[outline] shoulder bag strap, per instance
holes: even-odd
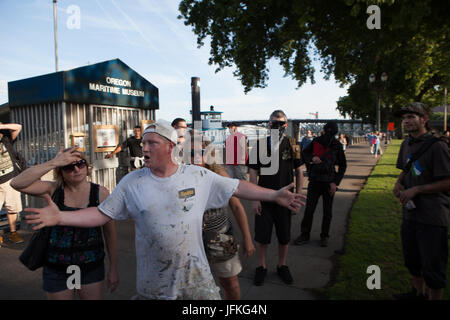
[[[414,162],[422,156],[434,143],[440,141],[440,139],[433,137],[423,145],[422,146],[420,149],[413,154],[410,160],[405,166],[404,170],[403,171],[407,173],[411,168]]]

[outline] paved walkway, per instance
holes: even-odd
[[[334,269],[334,262],[339,255],[335,251],[342,251],[344,247],[344,237],[347,228],[348,214],[357,195],[377,161],[369,152],[368,144],[362,144],[349,147],[346,153],[348,165],[346,174],[335,197],[329,245],[326,249],[319,246],[319,240],[322,206],[320,202],[316,211],[310,243],[303,246],[289,246],[288,264],[294,279],[294,284],[287,286],[276,275],[277,253],[277,246],[275,234],[272,235],[273,242],[269,247],[267,259],[268,272],[264,286],[259,287],[253,286],[253,279],[254,271],[257,266],[257,253],[248,259],[242,257],[243,269],[239,277],[242,295],[242,299],[255,300],[277,299],[284,300],[312,300],[321,298],[308,289],[323,288],[330,283]],[[46,299],[45,295],[42,289],[42,269],[33,272],[29,271],[19,262],[18,257],[26,244],[16,245],[6,242],[0,250],[0,299]],[[128,299],[135,294],[136,265],[135,260],[134,225],[131,221],[117,222],[117,228],[119,260],[120,286],[114,294],[105,293],[105,299]],[[298,236],[303,210],[292,219],[292,238]],[[254,217],[250,214],[248,202],[242,201],[249,216],[250,228],[253,234]],[[32,236],[30,231],[22,230],[18,232],[27,240]]]

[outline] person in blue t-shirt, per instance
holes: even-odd
[[[303,150],[310,144],[313,139],[313,138],[311,130],[307,130],[307,132],[306,136],[303,137],[300,144],[301,149]]]

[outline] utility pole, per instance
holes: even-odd
[[[54,26],[54,33],[55,51],[55,71],[58,72],[58,63],[57,44],[57,9],[56,4],[57,6],[57,0],[53,0],[53,8]]]
[[[444,131],[448,130],[447,129],[447,87],[445,87],[444,90]]]
[[[194,128],[194,123],[195,121],[199,121],[201,120],[200,111],[200,78],[198,77],[191,77],[191,84],[192,104],[192,128]]]
[[[369,81],[372,85],[372,86],[376,91],[377,95],[376,100],[377,100],[376,105],[376,131],[380,131],[381,129],[381,110],[380,105],[381,93],[385,86],[388,76],[385,72],[383,72],[380,77],[380,81],[378,81],[376,75],[372,73],[369,77]]]

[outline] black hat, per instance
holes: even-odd
[[[394,114],[396,117],[400,117],[404,115],[404,114],[411,113],[416,114],[422,117],[423,117],[428,114],[427,107],[425,104],[418,102],[413,102],[403,107],[399,110],[395,111]]]
[[[338,132],[338,126],[336,122],[332,121],[328,122],[327,122],[323,129],[325,132],[329,132],[333,135],[337,134]]]

